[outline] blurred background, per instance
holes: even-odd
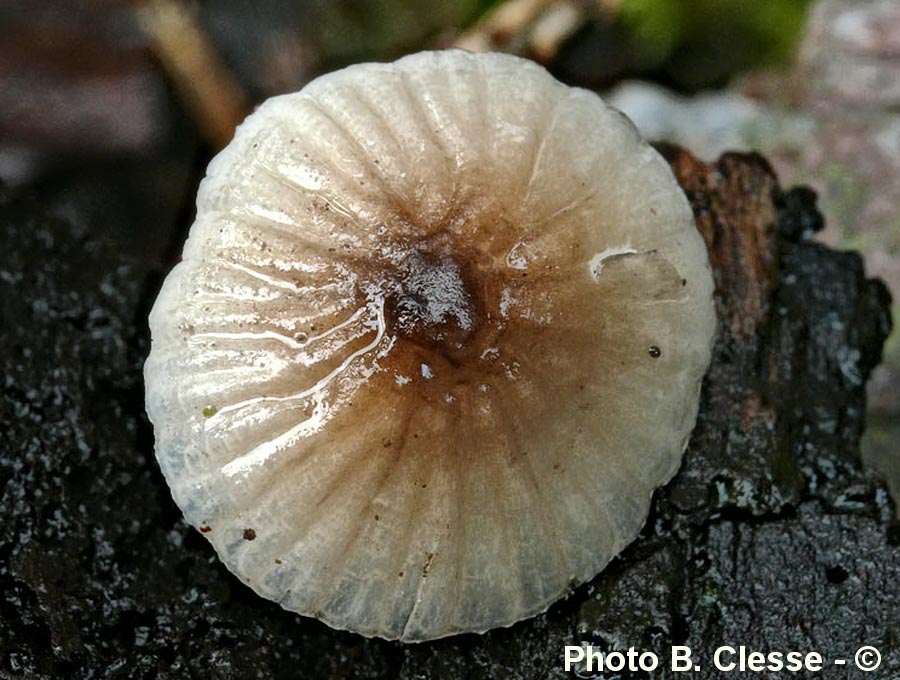
[[[176,259],[192,217],[194,192],[211,156],[229,140],[235,125],[265,97],[298,89],[320,73],[362,60],[391,60],[411,51],[451,47],[512,52],[544,63],[561,81],[597,90],[633,118],[649,139],[677,142],[708,161],[726,150],[758,150],[773,164],[784,186],[806,182],[818,191],[827,226],[819,237],[834,247],[861,250],[869,276],[881,276],[893,292],[895,325],[900,319],[900,48],[900,2],[893,0],[440,0],[84,0],[3,0],[0,4],[0,181],[12,190],[34,192],[49,211],[115,243],[125,260],[142,263],[149,276],[161,276]],[[863,449],[866,462],[884,472],[897,499],[900,488],[900,334],[895,330],[869,391],[870,424]]]

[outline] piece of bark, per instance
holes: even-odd
[[[145,285],[147,270],[156,268],[155,283],[171,264],[127,259],[129,248],[106,242],[106,233],[127,237],[128,230],[101,222],[86,231],[46,215],[39,198],[0,193],[0,364],[4,381],[0,413],[0,675],[12,677],[293,677],[510,678],[565,677],[561,661],[564,644],[656,650],[666,664],[670,644],[689,644],[702,668],[693,678],[719,678],[711,663],[712,650],[725,643],[846,655],[864,642],[882,649],[881,678],[900,673],[900,548],[889,539],[891,510],[884,488],[860,470],[857,448],[863,421],[864,383],[888,331],[887,294],[880,282],[865,279],[858,255],[833,251],[807,238],[822,224],[810,192],[783,191],[760,157],[731,155],[707,165],[672,147],[663,149],[691,201],[715,268],[720,328],[712,365],[704,385],[699,420],[679,475],[658,493],[642,535],[600,575],[542,615],[511,628],[407,647],[333,631],[318,622],[288,613],[244,587],[219,563],[208,544],[182,521],[153,458],[151,431],[144,415],[141,367],[148,348],[146,315],[157,285]]]

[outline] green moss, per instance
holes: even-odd
[[[324,9],[320,25],[323,44],[330,59],[339,63],[401,55],[405,52],[425,48],[444,31],[467,27],[495,4],[495,0],[437,0],[426,5],[416,0],[359,0],[355,2],[337,0],[322,4]]]
[[[204,417],[209,418],[215,415],[218,411],[217,407],[209,405],[203,409],[202,413]]]
[[[687,17],[683,3],[678,0],[667,1],[653,0],[624,0],[620,9],[620,16],[626,26],[630,28],[638,48],[638,56],[646,66],[658,65],[672,53],[679,42],[684,39],[687,30],[686,21]]]
[[[761,65],[784,62],[793,54],[805,22],[809,0],[661,0],[622,0],[620,18],[630,38],[641,69],[660,69],[680,84],[689,87],[704,87],[725,80],[735,73]]]

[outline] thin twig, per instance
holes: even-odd
[[[223,147],[231,140],[235,128],[247,114],[249,107],[246,95],[234,76],[221,61],[213,45],[193,14],[179,0],[146,0],[135,9],[140,24],[150,40],[155,54],[163,66],[175,89],[196,122],[202,136],[217,150]]]

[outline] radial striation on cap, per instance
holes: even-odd
[[[390,64],[363,64],[321,77],[297,93],[269,99],[239,127],[232,143],[212,161],[197,197],[197,216],[180,262],[167,278],[150,317],[152,349],[145,368],[148,413],[156,431],[156,455],[176,502],[242,582],[283,607],[368,636],[417,641],[505,626],[543,611],[572,587],[593,577],[636,536],[645,521],[653,490],[673,477],[694,423],[715,326],[710,266],[688,204],[665,161],[639,137],[629,120],[588,91],[563,86],[534,63],[509,56],[448,51],[419,53]]]

